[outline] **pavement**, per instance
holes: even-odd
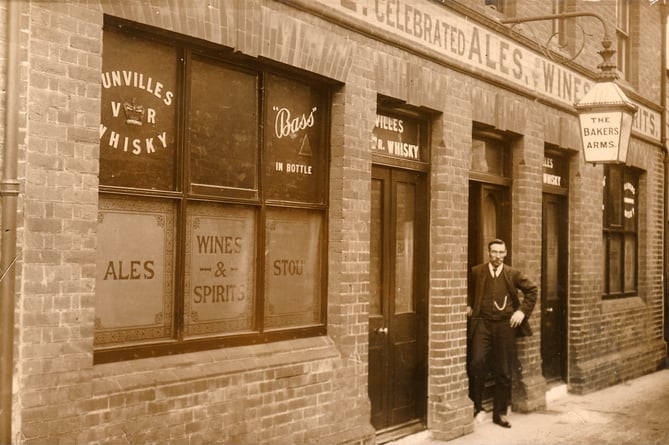
[[[524,414],[509,411],[508,419],[513,427],[508,430],[492,423],[491,414],[487,412],[484,419],[476,419],[473,433],[448,441],[432,440],[429,430],[420,432],[389,443],[389,445],[575,445],[669,445],[669,369],[663,369],[636,379],[624,382],[611,387],[584,395],[568,394],[564,385],[553,388],[547,394],[547,406],[545,410]]]

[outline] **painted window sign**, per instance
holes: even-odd
[[[320,300],[321,266],[320,258],[321,220],[319,213],[297,210],[274,210],[268,214],[268,223],[266,231],[267,244],[265,288],[265,326],[270,329],[288,326],[304,326],[317,324],[320,316]]]
[[[197,335],[210,333],[247,331],[253,329],[253,308],[255,275],[254,271],[256,246],[255,241],[255,213],[252,209],[227,206],[223,207],[209,204],[200,203],[192,205],[189,211],[187,239],[185,288],[186,314],[186,335]]]
[[[425,161],[425,157],[424,150],[420,143],[420,125],[418,120],[402,117],[393,116],[385,114],[377,114],[375,125],[373,132],[371,145],[373,153],[387,156],[395,158],[417,161]]]
[[[168,203],[138,199],[117,199],[105,197],[100,200],[98,231],[98,252],[96,270],[96,294],[95,343],[102,346],[113,343],[166,338],[172,336],[173,304],[173,291],[172,286],[174,258],[173,242],[169,242],[174,235],[174,206]]]
[[[636,212],[635,210],[636,206],[636,189],[635,184],[629,181],[625,181],[623,185],[623,215],[626,220],[633,220],[635,216]],[[632,228],[634,225],[632,222]]]
[[[100,156],[101,160],[100,177],[101,185],[130,186],[149,189],[173,190],[175,182],[173,175],[174,157],[176,62],[177,58],[175,49],[145,40],[138,40],[119,33],[105,32],[104,37],[105,53],[101,77],[102,92],[100,136]]]
[[[265,138],[267,145],[265,167],[267,188],[265,196],[269,199],[318,204],[323,203],[325,198],[324,181],[326,167],[323,146],[323,122],[325,107],[322,94],[313,87],[274,75],[269,75],[267,91],[268,111],[265,126]]]
[[[545,155],[543,163],[543,183],[547,185],[566,188],[568,185],[566,177],[565,179],[566,167],[565,159],[559,156]]]

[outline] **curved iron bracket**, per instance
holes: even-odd
[[[611,60],[615,50],[611,48],[612,41],[609,35],[608,28],[603,18],[598,14],[590,12],[566,12],[564,13],[516,18],[502,19],[499,23],[506,24],[511,24],[511,31],[518,24],[522,24],[531,22],[582,17],[592,17],[598,19],[603,28],[603,37],[601,43],[603,48],[598,52],[603,59],[602,63],[597,67],[600,68],[599,79],[603,81],[612,81],[618,78],[616,70],[616,63]],[[573,60],[581,54],[585,45],[586,36],[592,36],[592,34],[586,33],[584,29],[581,25],[577,25],[581,31],[582,39],[581,43],[574,55],[569,58],[561,58],[564,63]],[[550,42],[560,34],[554,32],[548,39],[544,45],[540,45],[544,55],[554,61],[556,52],[549,51]],[[537,41],[536,35],[531,27],[528,28]]]

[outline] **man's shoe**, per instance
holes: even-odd
[[[493,423],[505,428],[511,428],[511,423],[507,420],[506,416],[501,415],[499,416],[493,416]]]

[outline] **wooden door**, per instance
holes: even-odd
[[[566,198],[558,195],[543,194],[542,241],[541,344],[542,365],[543,375],[547,381],[566,381],[566,309],[567,287],[567,228],[568,224]]]
[[[428,225],[426,213],[426,194],[422,175],[408,171],[374,166],[372,174],[371,240],[369,344],[369,394],[372,408],[371,423],[379,431],[424,418],[426,406],[426,364],[427,262],[426,258]]]

